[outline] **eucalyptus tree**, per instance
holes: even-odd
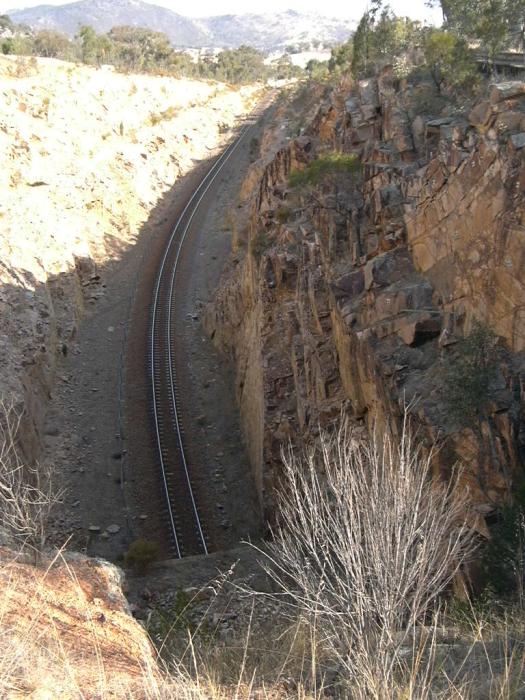
[[[429,4],[441,7],[445,27],[468,41],[477,43],[482,50],[486,50],[489,61],[493,61],[497,53],[505,49],[518,47],[525,52],[525,0],[430,0]]]

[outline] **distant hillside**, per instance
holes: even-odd
[[[91,25],[97,32],[106,32],[115,26],[122,25],[143,26],[166,33],[176,46],[205,46],[209,40],[204,29],[199,27],[195,22],[175,13],[168,9],[137,0],[79,0],[81,1],[57,6],[43,5],[7,13],[14,22],[26,24],[35,29],[55,29],[72,36],[77,32],[79,26],[85,24]]]
[[[290,44],[309,43],[316,41],[333,44],[347,40],[350,34],[355,27],[355,23],[348,20],[329,18],[314,13],[301,13],[291,10],[279,13],[265,14],[226,15],[209,17],[198,23],[213,37],[215,45],[222,46],[236,47],[242,44],[247,44],[265,50],[274,50]]]
[[[347,39],[355,24],[348,20],[332,19],[309,13],[299,13],[291,10],[275,14],[258,14],[226,15],[195,19],[185,17],[165,8],[137,0],[81,0],[77,2],[57,6],[45,5],[7,12],[14,22],[26,24],[35,29],[54,29],[73,36],[82,24],[89,24],[98,32],[105,32],[118,25],[142,26],[166,33],[176,47],[210,47],[214,48],[233,47],[248,44],[265,51],[277,50],[291,44],[308,43],[315,40],[324,43],[337,43]]]

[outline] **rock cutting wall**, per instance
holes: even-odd
[[[299,138],[277,148],[264,170],[258,187],[244,193],[244,252],[239,248],[207,315],[207,325],[217,344],[236,360],[237,388],[252,464],[268,516],[273,510],[272,493],[280,472],[280,448],[288,438],[306,440],[345,411],[363,430],[387,425],[395,432],[403,405],[417,400],[410,410],[426,444],[440,442],[434,468],[446,473],[457,460],[467,466],[464,480],[477,507],[479,528],[484,529],[483,516],[503,499],[522,471],[525,440],[523,416],[524,338],[524,206],[525,84],[500,83],[467,116],[434,117],[417,115],[412,107],[412,87],[397,89],[388,69],[378,78],[340,87],[322,103]],[[487,325],[500,337],[501,361],[481,429],[459,428],[450,417],[442,377],[458,339],[471,331],[475,321]],[[324,152],[335,150],[359,156],[363,173],[351,181],[319,185],[314,195],[289,188],[288,175]],[[334,206],[345,187],[346,215]]]

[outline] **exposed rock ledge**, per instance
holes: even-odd
[[[280,472],[280,445],[289,438],[306,440],[337,417],[342,407],[362,427],[397,425],[402,404],[418,397],[413,413],[427,444],[439,439],[442,446],[435,458],[435,469],[446,471],[458,460],[468,467],[465,479],[479,514],[478,525],[483,530],[483,516],[502,500],[522,470],[525,442],[523,413],[525,328],[525,206],[524,191],[525,97],[523,83],[494,85],[489,98],[476,105],[467,118],[418,116],[409,110],[411,86],[399,92],[388,69],[378,78],[339,87],[321,106],[300,137],[279,148],[267,162],[257,187],[247,188],[243,239],[239,239],[233,262],[207,314],[207,326],[219,347],[233,356],[237,370],[237,390],[253,468],[267,515],[273,513],[272,493]],[[475,319],[489,326],[501,338],[502,360],[480,433],[452,424],[443,393],[443,370],[456,339],[469,332]],[[333,149],[358,155],[364,168],[361,183],[348,190],[348,203],[355,202],[352,217],[341,217],[330,206],[331,190],[318,188],[316,208],[289,192],[289,171],[301,168],[320,152]]]

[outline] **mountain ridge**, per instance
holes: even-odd
[[[176,13],[169,9],[141,0],[79,0],[62,5],[44,5],[6,12],[14,22],[28,25],[35,30],[51,29],[63,32],[73,37],[83,23],[90,25],[98,32],[108,32],[112,27],[121,25],[142,26],[166,33],[172,43],[179,48],[236,48],[244,43],[264,51],[275,51],[291,44],[319,42],[325,44],[335,44],[346,40],[356,25],[352,20],[326,17],[315,13],[304,13],[289,9],[274,14],[266,13],[227,14],[193,18]]]

